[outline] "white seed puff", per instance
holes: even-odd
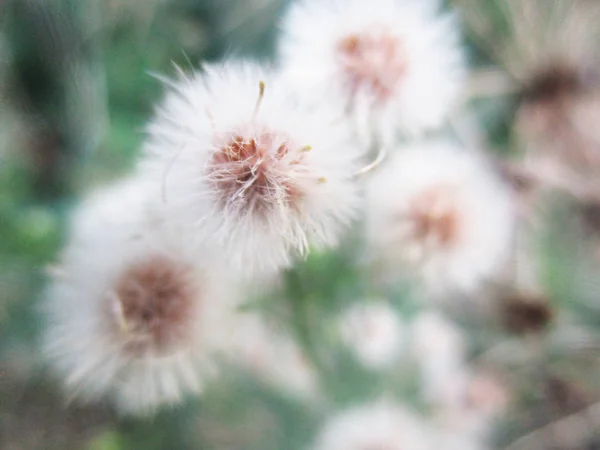
[[[515,216],[513,200],[508,189],[482,157],[448,141],[430,141],[413,144],[398,151],[372,179],[367,189],[367,236],[373,257],[382,263],[382,270],[396,276],[409,274],[419,280],[431,293],[446,294],[456,291],[471,293],[485,280],[494,276],[506,261],[513,239]]]
[[[285,393],[300,400],[315,400],[319,391],[319,379],[316,370],[292,336],[269,323],[257,311],[239,312],[234,318],[235,324],[229,334],[229,343],[223,355],[228,362],[247,372],[266,385],[276,388]]]
[[[419,313],[412,322],[411,337],[411,348],[419,369],[420,377],[421,392],[424,399],[433,405],[454,405],[462,402],[470,373],[467,361],[467,343],[466,338],[460,329],[438,312],[433,310],[426,310]]]
[[[339,327],[342,340],[349,348],[363,365],[373,370],[381,370],[388,369],[394,364],[398,362],[403,353],[405,342],[405,329],[400,316],[388,303],[382,300],[368,300],[363,303],[355,304],[343,313],[339,320]]]
[[[367,449],[388,450],[433,450],[430,432],[425,422],[402,406],[389,401],[381,401],[358,406],[342,412],[332,418],[325,426],[318,437],[314,450],[363,450]]]
[[[319,104],[330,103],[345,111],[354,121],[361,133],[373,131],[388,144],[397,132],[411,135],[440,126],[455,103],[462,87],[466,66],[454,17],[447,13],[440,13],[438,0],[302,0],[293,3],[282,23],[282,37],[279,51],[283,70],[288,80],[302,96]]]
[[[205,66],[203,71],[170,83],[172,87],[148,128],[149,135],[146,145],[145,168],[160,185],[165,206],[173,218],[194,227],[199,240],[220,246],[233,266],[249,274],[273,271],[290,264],[295,256],[307,254],[309,246],[336,245],[342,231],[354,215],[358,197],[354,177],[360,150],[350,139],[350,134],[345,124],[326,108],[310,109],[295,100],[293,94],[279,78],[252,63],[227,62],[221,65]]]
[[[167,226],[159,215],[153,213],[149,207],[148,194],[152,192],[144,181],[133,179],[99,191],[86,200],[75,216],[70,237],[48,291],[44,308],[46,323],[44,346],[51,366],[64,380],[70,395],[86,399],[109,398],[125,413],[146,413],[161,405],[179,402],[185,393],[200,391],[206,375],[213,372],[212,353],[218,346],[219,337],[224,335],[214,328],[230,305],[225,282],[216,268],[216,259],[206,254],[204,261],[186,251],[185,237]]]

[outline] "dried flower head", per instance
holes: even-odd
[[[402,354],[404,342],[404,331],[402,322],[400,317],[388,303],[381,301],[367,301],[367,302],[354,305],[343,314],[340,319],[340,331],[343,342],[352,350],[359,361],[367,367],[376,370],[385,369],[396,363]]]
[[[438,1],[410,1],[382,0],[368,4],[361,0],[305,0],[294,3],[283,21],[284,36],[280,48],[284,71],[291,84],[306,97],[318,104],[329,102],[336,105],[354,119],[362,134],[374,132],[385,141],[391,141],[397,131],[412,134],[440,125],[452,107],[460,91],[465,68],[456,25],[450,15],[438,14]]]
[[[310,151],[311,147],[298,148],[284,136],[279,136],[271,131],[250,129],[244,134],[230,136],[225,138],[220,151],[215,153],[206,168],[206,174],[215,191],[218,207],[224,210],[228,208],[238,208],[244,210],[244,213],[265,220],[270,213],[281,205],[287,208],[295,209],[302,200],[303,189],[290,175],[297,171],[301,173],[307,169],[303,167],[306,152]]]
[[[159,405],[178,402],[185,393],[201,390],[203,376],[215,370],[210,355],[218,346],[220,333],[215,333],[216,319],[226,313],[230,304],[215,258],[202,259],[186,250],[185,236],[171,228],[152,212],[148,183],[131,180],[97,192],[87,200],[76,214],[69,242],[63,253],[58,270],[49,288],[45,308],[47,323],[44,343],[53,368],[64,377],[66,386],[73,395],[93,399],[103,396],[112,398],[121,410],[128,413],[149,412]]]
[[[487,278],[494,275],[508,256],[512,239],[514,222],[514,205],[509,191],[482,158],[447,142],[416,143],[400,152],[371,180],[367,194],[367,233],[373,257],[381,262],[384,272],[399,274],[407,270],[421,280],[432,293],[446,293],[453,290],[471,292]]]
[[[577,191],[597,188],[596,180],[600,165],[600,136],[595,125],[600,117],[600,71],[598,45],[600,8],[598,3],[581,0],[556,0],[549,2],[543,0],[491,2],[482,3],[471,0],[456,0],[457,5],[461,5],[466,20],[478,43],[487,49],[494,62],[498,64],[508,82],[507,87],[516,93],[519,99],[515,125],[531,157],[535,157],[536,165],[551,165],[554,174],[545,181],[556,185],[556,171],[562,181],[556,187],[571,189],[577,184]],[[499,21],[506,23],[503,27],[493,26]],[[544,170],[537,169],[537,175],[544,175]],[[486,90],[495,90],[494,84]]]
[[[350,141],[348,130],[327,108],[312,109],[304,107],[278,78],[251,64],[229,62],[221,66],[205,66],[204,71],[176,82],[166,81],[173,86],[149,127],[146,166],[160,183],[167,210],[177,219],[195,227],[198,240],[215,244],[221,247],[232,264],[246,273],[268,272],[289,264],[295,255],[306,254],[310,245],[318,246],[335,244],[342,230],[354,215],[357,199],[354,177],[360,149]]]

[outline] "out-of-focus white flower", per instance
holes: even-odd
[[[229,346],[225,353],[225,358],[234,364],[238,365],[261,381],[301,398],[313,398],[318,390],[318,378],[315,370],[303,354],[301,349],[290,336],[281,331],[269,326],[259,314],[251,312],[239,313],[235,319],[235,325],[231,327]]]
[[[508,389],[496,375],[479,371],[472,371],[467,381],[464,385],[460,396],[455,398],[453,402],[439,405],[434,410],[436,425],[441,428],[456,435],[465,437],[480,442],[484,442],[488,440],[493,429],[494,423],[506,410],[509,400],[509,394]]]
[[[340,322],[340,330],[343,341],[354,353],[358,360],[367,367],[377,370],[387,368],[397,362],[403,351],[404,337],[404,330],[402,322],[398,314],[384,301],[369,302],[354,305],[342,315]]]
[[[472,436],[462,434],[451,431],[439,430],[439,428],[433,436],[433,443],[431,447],[432,450],[436,450],[440,449],[447,450],[490,450],[490,447],[483,442]]]
[[[152,212],[148,195],[152,192],[144,182],[134,179],[97,192],[85,202],[75,216],[71,236],[51,283],[45,305],[47,327],[44,336],[44,346],[53,368],[64,378],[67,389],[75,396],[93,399],[104,396],[112,398],[121,410],[128,413],[145,413],[164,403],[170,404],[179,401],[185,393],[201,390],[203,377],[214,369],[211,355],[223,333],[215,328],[230,306],[226,283],[217,268],[216,259],[206,255],[205,260],[187,250],[185,236],[169,228],[159,215]]]
[[[376,0],[368,3],[363,0],[304,0],[293,3],[281,26],[285,34],[281,41],[280,51],[285,75],[301,96],[312,99],[319,104],[330,103],[336,104],[354,118],[360,130],[374,129],[387,142],[399,131],[410,134],[418,133],[430,128],[440,126],[451,109],[461,89],[465,71],[465,64],[454,16],[440,13],[438,0]]]
[[[289,264],[296,255],[306,254],[309,246],[334,245],[354,214],[358,202],[354,177],[360,149],[351,141],[347,126],[325,107],[314,110],[301,106],[279,79],[252,64],[228,62],[220,66],[205,66],[203,72],[170,83],[172,88],[149,127],[146,167],[160,184],[167,209],[173,216],[196,227],[196,235],[202,240],[221,245],[232,264],[246,273],[272,271]]]
[[[417,316],[412,325],[412,349],[420,370],[423,395],[430,405],[434,415],[432,423],[441,434],[439,438],[446,442],[445,449],[482,448],[489,436],[494,420],[502,413],[508,401],[507,390],[500,380],[492,375],[472,369],[467,362],[467,351],[465,337],[460,329],[436,311],[425,311]]]
[[[482,158],[448,142],[436,141],[414,144],[393,156],[380,171],[373,176],[367,195],[367,235],[374,258],[381,262],[383,270],[397,276],[404,272],[414,276],[433,294],[446,294],[451,291],[472,292],[485,280],[496,275],[508,256],[514,232],[515,210],[510,192]]]
[[[458,328],[446,319],[440,313],[433,311],[424,311],[417,316],[412,324],[412,350],[420,369],[423,392],[425,397],[434,404],[455,404],[461,402],[465,391],[468,374],[466,363],[466,345],[464,336]]]
[[[424,421],[405,410],[402,406],[389,402],[378,402],[357,407],[341,413],[330,421],[321,432],[314,450],[364,450],[368,449],[387,450],[433,450],[431,433]]]

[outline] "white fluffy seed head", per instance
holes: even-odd
[[[399,316],[390,305],[383,301],[370,301],[354,305],[341,316],[339,325],[342,340],[353,352],[358,360],[365,366],[374,370],[384,370],[397,362],[403,351],[404,339],[404,327]]]
[[[404,272],[414,275],[432,294],[446,294],[456,291],[471,293],[486,279],[495,276],[508,257],[513,237],[515,217],[514,205],[509,189],[502,183],[484,159],[449,142],[435,141],[415,144],[399,152],[373,177],[367,190],[367,235],[373,257],[382,263],[383,271],[398,276]]]
[[[462,330],[437,311],[427,310],[418,314],[412,323],[411,342],[412,351],[420,372],[421,393],[431,408],[435,426],[440,432],[437,438],[440,443],[439,448],[458,449],[474,449],[485,448],[485,444],[490,435],[494,421],[507,403],[507,392],[501,381],[492,375],[474,370],[467,361],[467,340]]]
[[[412,324],[411,335],[411,348],[420,371],[420,377],[422,392],[425,399],[432,404],[437,405],[455,404],[461,401],[464,396],[469,375],[469,371],[467,367],[467,349],[465,337],[459,328],[444,317],[441,313],[434,311],[425,311],[416,316]]]
[[[431,437],[427,426],[421,419],[413,415],[403,407],[391,402],[384,401],[360,406],[341,413],[330,420],[320,434],[314,449],[319,450],[433,450]]]
[[[360,149],[352,142],[346,125],[326,108],[309,109],[301,105],[279,78],[250,63],[227,62],[220,66],[206,66],[203,71],[170,83],[172,88],[148,128],[146,168],[160,185],[165,205],[172,217],[195,227],[198,240],[219,245],[233,265],[246,273],[269,272],[289,264],[295,256],[305,254],[310,246],[334,245],[356,211],[357,196],[354,176]]]
[[[243,369],[267,385],[275,387],[288,394],[297,398],[306,400],[315,399],[319,391],[318,375],[310,361],[304,354],[294,339],[283,331],[272,326],[256,312],[241,312],[234,317],[234,322],[229,337],[229,343],[223,355],[230,363]]]
[[[131,180],[93,194],[76,213],[69,241],[48,291],[45,306],[47,325],[44,336],[44,344],[50,364],[63,379],[70,394],[87,399],[109,397],[125,413],[147,413],[162,404],[171,404],[180,401],[186,392],[200,391],[204,376],[214,370],[211,355],[223,333],[215,333],[213,324],[227,310],[228,298],[214,258],[207,258],[204,262],[187,251],[184,235],[169,228],[150,206],[148,185],[138,180]]]
[[[412,135],[441,125],[454,104],[460,92],[466,70],[454,16],[439,13],[439,2],[435,0],[380,0],[373,2],[358,0],[303,0],[293,3],[282,24],[284,35],[281,41],[280,50],[284,72],[290,83],[306,98],[310,98],[317,104],[332,103],[352,117],[361,134],[374,131],[387,143],[391,142],[397,131]]]

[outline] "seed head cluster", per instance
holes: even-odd
[[[455,21],[435,0],[296,0],[282,16],[282,33],[277,46],[278,65],[270,68],[255,61],[230,59],[161,79],[166,90],[149,121],[135,172],[125,180],[89,193],[76,211],[45,300],[44,344],[50,367],[61,377],[69,396],[90,400],[109,399],[122,413],[147,414],[210,388],[213,383],[237,379],[219,374],[238,369],[262,385],[318,406],[334,404],[323,400],[329,393],[318,368],[337,372],[339,362],[363,366],[356,374],[393,372],[411,360],[422,379],[420,389],[432,404],[452,413],[459,410],[471,379],[466,370],[462,339],[438,316],[416,318],[409,327],[391,300],[387,284],[371,299],[349,299],[349,308],[321,313],[313,304],[338,301],[337,294],[296,270],[317,251],[316,262],[329,261],[329,253],[345,244],[356,252],[330,269],[356,268],[347,281],[367,274],[386,283],[409,282],[423,288],[427,298],[474,292],[502,271],[513,237],[514,213],[511,195],[485,157],[447,137],[425,136],[447,124],[461,95],[466,67]],[[326,423],[313,448],[320,450],[390,450],[471,449],[471,443],[451,443],[408,407],[390,398],[352,407]],[[313,337],[309,319],[322,324],[331,318],[337,325]],[[324,343],[331,343],[349,359],[328,356]],[[309,261],[303,268],[317,278],[323,269]],[[251,291],[259,291],[261,302],[252,301]],[[382,284],[360,281],[378,291]],[[276,291],[278,301],[265,302]]]

